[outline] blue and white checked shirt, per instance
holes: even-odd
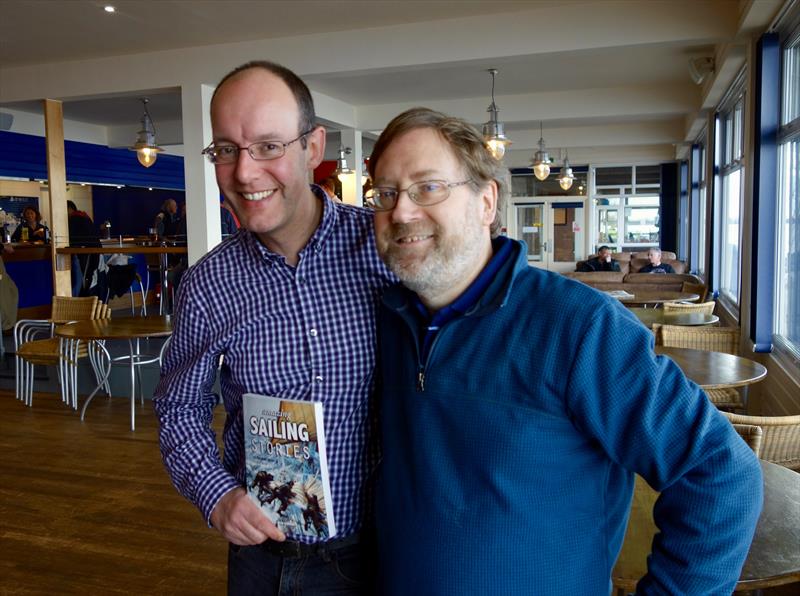
[[[375,320],[379,294],[395,279],[379,259],[375,248],[372,215],[368,210],[332,202],[316,187],[311,187],[325,206],[321,224],[300,253],[297,267],[288,266],[283,257],[269,251],[249,232],[241,231],[212,250],[183,276],[177,301],[173,335],[154,395],[154,406],[160,422],[160,445],[163,459],[177,490],[200,509],[207,521],[221,496],[244,483],[242,394],[248,392],[324,403],[326,444],[337,533],[341,538],[359,530],[362,521],[366,480],[376,464],[377,455],[370,403],[374,382],[376,340]],[[224,454],[222,463],[210,424],[218,397],[212,390],[221,354],[225,357],[219,374],[222,397],[228,416],[223,430]]]

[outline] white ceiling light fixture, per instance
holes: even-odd
[[[565,152],[565,156],[561,170],[561,171],[557,179],[560,185],[563,190],[569,190],[572,186],[575,179],[573,172],[568,160],[568,152]]]
[[[494,95],[495,81],[495,77],[498,72],[494,67],[488,70],[492,77],[492,90],[491,94],[492,100],[490,105],[487,110],[490,115],[490,120],[483,125],[483,136],[491,153],[495,159],[499,160],[503,158],[507,148],[512,142],[504,135],[504,124],[498,120],[498,116],[499,110],[496,105]]]
[[[700,85],[705,81],[708,76],[714,72],[715,68],[715,62],[713,57],[696,57],[690,59],[688,64],[690,77],[695,84]]]
[[[155,137],[155,128],[147,108],[148,98],[141,98],[144,109],[144,113],[141,119],[141,129],[137,134],[137,142],[129,149],[137,152],[137,158],[141,165],[147,168],[151,167],[157,160],[157,154],[164,150],[157,145]]]
[[[352,148],[340,146],[339,151],[339,156],[337,160],[337,166],[334,173],[340,181],[344,182],[347,177],[348,176],[354,173],[349,167],[347,162],[346,155],[352,153]]]
[[[535,153],[532,162],[532,168],[537,179],[541,181],[545,180],[550,175],[550,159],[545,147],[545,142],[543,138],[543,125],[540,120],[540,138],[538,142],[539,149]]]
[[[115,7],[111,5],[107,5],[105,6],[104,7],[104,11],[108,13],[114,13],[116,9],[115,8]]]

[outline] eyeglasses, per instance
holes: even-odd
[[[377,211],[385,211],[393,209],[396,205],[400,194],[405,191],[414,203],[421,206],[430,206],[445,201],[450,195],[450,189],[456,187],[471,183],[472,180],[450,183],[440,180],[431,180],[414,183],[405,189],[398,189],[386,187],[375,187],[366,194],[367,206]]]
[[[209,162],[216,165],[233,163],[237,161],[241,150],[246,150],[252,159],[261,161],[278,159],[284,155],[287,147],[311,133],[315,129],[309,129],[294,139],[287,142],[272,140],[260,141],[252,144],[246,147],[239,147],[235,145],[217,145],[211,144],[201,152],[206,156]]]

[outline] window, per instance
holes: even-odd
[[[718,282],[719,290],[723,298],[737,311],[740,299],[741,263],[741,220],[740,215],[742,210],[744,171],[743,151],[744,143],[744,113],[745,99],[744,82],[745,78],[743,71],[737,78],[717,114],[717,163],[719,182],[716,200],[717,220],[718,253],[715,257],[719,273]]]
[[[594,224],[595,240],[593,250],[602,245],[609,245],[613,251],[641,251],[660,244],[660,202],[659,198],[660,184],[660,165],[649,166],[599,167],[594,169],[595,185],[594,201],[595,207]]]
[[[781,105],[780,127],[778,137],[779,170],[778,177],[778,201],[776,245],[776,258],[775,337],[775,345],[788,349],[796,358],[800,358],[800,25],[796,25],[782,46]]]

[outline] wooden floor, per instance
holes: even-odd
[[[0,595],[35,594],[88,594],[95,596],[110,594],[225,594],[226,542],[214,531],[207,528],[199,512],[174,490],[162,465],[157,444],[155,416],[149,402],[137,407],[137,431],[129,430],[129,403],[126,398],[112,401],[98,395],[82,424],[78,413],[63,405],[57,395],[35,394],[33,408],[27,408],[14,399],[13,393],[0,392]]]

